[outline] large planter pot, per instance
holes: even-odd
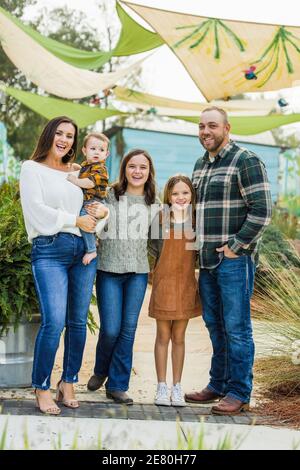
[[[0,338],[0,388],[8,388],[27,387],[31,386],[31,379],[33,360],[34,346],[36,337],[40,323],[40,315],[33,315],[32,321],[21,323],[15,331],[12,326],[9,328],[8,333]]]

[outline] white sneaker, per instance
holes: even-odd
[[[175,384],[177,385],[173,385],[171,393],[171,402],[172,406],[176,406],[178,407],[182,406],[186,406],[186,403],[184,397],[183,391],[182,391],[180,383]]]
[[[169,392],[167,384],[163,382],[159,382],[157,386],[157,390],[154,402],[155,406],[156,405],[170,406],[171,404],[169,396]]]

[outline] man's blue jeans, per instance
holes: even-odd
[[[213,354],[211,363],[209,388],[219,394],[231,396],[245,403],[249,403],[252,386],[253,377],[252,370],[254,358],[254,346],[250,313],[250,300],[253,290],[254,282],[255,266],[249,256],[241,256],[237,258],[224,258],[219,266],[213,269],[200,269],[199,286],[203,307],[203,318],[210,335],[213,348]]]
[[[100,328],[99,337],[96,350],[96,359],[94,373],[99,376],[109,376],[106,385],[106,389],[110,391],[127,391],[128,389],[132,364],[133,348],[138,319],[144,298],[147,285],[148,275],[135,273],[118,274],[101,271],[97,271],[96,286],[98,307],[100,316]]]
[[[32,269],[36,290],[38,296],[42,321],[36,341],[35,347],[32,380],[33,387],[45,390],[50,387],[50,380],[55,358],[63,328],[65,327],[64,343],[65,341],[62,379],[66,382],[73,383],[78,381],[78,373],[81,366],[86,337],[86,331],[87,315],[89,308],[96,271],[97,262],[95,258],[90,264],[85,266],[81,261],[85,251],[82,237],[62,232],[52,236],[39,236],[33,239],[32,254]]]

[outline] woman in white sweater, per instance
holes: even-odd
[[[83,200],[82,190],[68,181],[67,177],[70,172],[78,171],[79,166],[73,163],[76,153],[78,129],[75,123],[67,117],[58,117],[50,121],[43,130],[31,159],[23,163],[20,180],[21,201],[29,241],[32,245],[32,270],[42,318],[41,325],[36,341],[32,377],[32,385],[35,389],[37,404],[42,413],[57,415],[61,411],[54,401],[49,390],[52,370],[62,331],[65,326],[65,345],[62,377],[57,386],[57,401],[68,407],[76,409],[79,405],[74,395],[73,384],[78,381],[78,375],[81,365],[86,336],[86,322],[97,265],[96,258],[88,265],[83,265],[84,245],[79,229],[92,233],[96,225],[96,219],[89,215],[79,216]]]

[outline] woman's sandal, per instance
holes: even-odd
[[[49,415],[57,416],[61,413],[61,409],[54,404],[53,406],[43,407],[40,405],[39,398],[37,393],[37,389],[34,389],[35,396],[36,402],[36,406],[40,411],[41,413]]]
[[[61,402],[66,407],[74,409],[79,407],[79,403],[78,400],[74,399],[68,399],[64,398],[64,392],[61,386],[63,381],[62,379],[57,383],[56,400],[57,402]]]

